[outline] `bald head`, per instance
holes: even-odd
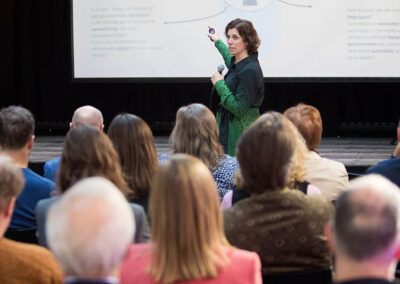
[[[48,216],[46,230],[48,242],[51,249],[60,263],[66,276],[74,276],[84,278],[111,276],[120,265],[133,239],[135,227],[133,214],[126,199],[117,187],[106,179],[98,177],[91,177],[78,182],[62,195],[59,201],[51,207]]]
[[[72,122],[70,124],[70,128],[77,127],[75,126],[82,125],[88,125],[92,126],[101,130],[103,130],[104,127],[103,122],[103,118],[102,113],[98,109],[88,105],[77,108],[75,111],[72,118]]]
[[[384,255],[394,259],[396,253],[400,230],[400,189],[388,180],[378,175],[369,175],[351,181],[347,190],[343,192],[336,202],[336,210],[333,222],[333,230],[337,248],[337,252],[345,254],[350,258],[359,261],[376,258]]]

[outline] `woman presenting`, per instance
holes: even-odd
[[[249,21],[241,19],[235,19],[226,26],[225,31],[228,47],[220,39],[219,33],[210,27],[208,35],[215,45],[222,56],[229,70],[225,76],[216,71],[212,76],[211,80],[220,98],[220,107],[216,114],[220,132],[219,139],[226,153],[232,156],[236,154],[236,143],[245,129],[255,120],[260,116],[259,108],[263,101],[264,97],[264,77],[259,63],[257,50],[260,44],[260,40],[252,23]]]

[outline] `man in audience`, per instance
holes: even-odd
[[[115,185],[103,178],[97,177],[91,177],[78,182],[62,195],[59,201],[51,207],[48,217],[47,235],[49,246],[59,261],[66,277],[66,283],[114,283],[118,283],[120,265],[127,252],[132,241],[135,228],[132,212],[125,198]]]
[[[3,236],[10,222],[14,206],[18,195],[21,191],[24,185],[24,179],[20,169],[14,163],[9,156],[0,155],[0,283],[50,283],[54,284],[62,282],[63,276],[60,268],[51,253],[47,250],[39,246],[15,242],[7,239]]]
[[[16,106],[12,106],[4,108],[0,111],[0,147],[1,151],[11,157],[22,170],[25,181],[24,189],[17,199],[14,212],[12,218],[9,228],[11,230],[25,230],[36,229],[35,206],[39,200],[50,197],[50,193],[54,187],[53,182],[38,175],[28,168],[28,160],[30,152],[34,144],[34,118],[30,111],[22,107]]]
[[[367,169],[366,174],[369,174],[374,173],[379,174],[387,178],[400,187],[400,131],[398,131],[398,143],[395,149],[391,158],[380,162],[376,165]]]
[[[343,163],[323,158],[318,154],[317,149],[320,143],[322,135],[322,121],[319,110],[312,106],[300,103],[296,106],[288,109],[284,112],[284,115],[295,124],[305,140],[307,146],[309,151],[308,152],[305,162],[307,170],[307,176],[306,180],[320,189],[323,195],[331,200],[336,200],[342,189],[348,185],[348,175]]]
[[[399,257],[400,233],[400,192],[398,187],[383,177],[376,175],[369,175],[357,179],[350,182],[349,189],[344,191],[336,201],[336,212],[332,220],[325,228],[328,244],[335,254],[336,283],[382,283],[391,283],[394,279],[395,268]]]
[[[86,124],[94,127],[100,129],[102,132],[104,128],[102,112],[95,107],[88,105],[77,108],[73,115],[72,120],[70,123],[70,129],[79,125]],[[54,181],[56,179],[56,175],[60,165],[61,156],[56,158],[48,161],[44,165],[44,175],[45,177]]]

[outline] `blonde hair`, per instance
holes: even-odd
[[[294,188],[296,186],[296,182],[304,182],[306,179],[307,169],[305,163],[306,156],[307,152],[307,148],[305,144],[304,140],[300,133],[296,130],[295,129],[296,135],[296,146],[290,171],[290,177],[289,186],[290,188]]]
[[[218,165],[219,161],[223,157],[224,153],[223,149],[219,141],[219,129],[214,115],[206,106],[197,103],[182,107],[177,111],[176,118],[176,123],[171,135],[171,141],[174,154],[175,153],[183,153],[192,155],[199,158],[210,170],[214,170]]]
[[[223,229],[222,215],[219,206],[219,200],[213,179],[210,172],[200,160],[188,155],[178,154],[173,156],[164,164],[160,165],[156,173],[150,193],[150,214],[152,222],[152,238],[154,245],[154,258],[149,268],[150,275],[157,282],[169,283],[214,277],[218,275],[218,268],[229,261],[222,248],[228,245]]]

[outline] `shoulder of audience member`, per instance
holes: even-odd
[[[24,270],[24,273],[30,273],[33,280],[35,278],[49,281],[44,283],[62,283],[63,275],[60,267],[53,255],[49,250],[38,245],[22,243],[10,240],[4,238],[0,241],[4,244],[0,247],[3,255],[5,247],[11,254],[8,259],[8,261],[14,263]]]

